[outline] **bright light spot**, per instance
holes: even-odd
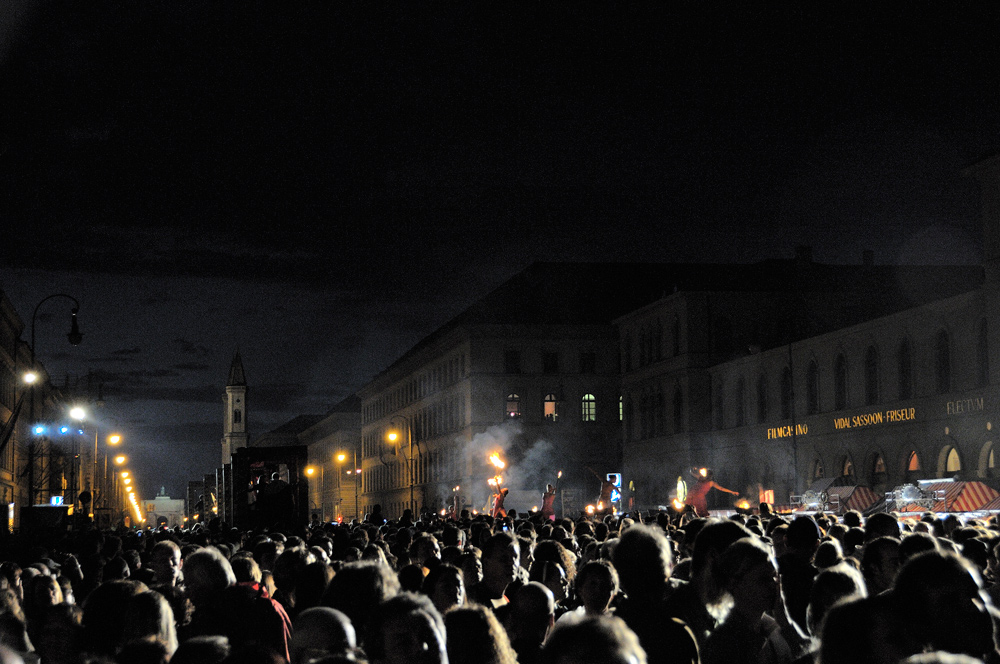
[[[114,434],[110,436],[109,435],[108,440],[109,444],[114,445],[118,444],[121,440],[121,436],[117,434]]]
[[[44,434],[46,430],[44,426],[42,425],[36,425],[33,429],[33,433],[36,435],[42,435]]]
[[[336,456],[338,462],[344,462],[346,459],[346,455],[342,453]]]
[[[69,414],[72,418],[76,420],[82,420],[86,418],[86,414],[83,408],[79,407],[75,407],[70,410]]]
[[[127,485],[131,483],[132,480],[127,478],[125,480],[124,478],[124,483]]]
[[[23,375],[23,379],[25,383],[30,385],[35,383],[38,379],[38,374],[32,371],[28,371]]]
[[[124,478],[128,478],[129,476],[129,472],[127,471],[123,471],[120,475]]]
[[[133,490],[133,488],[129,486],[127,486],[126,489],[127,492],[131,493]]]
[[[398,434],[394,431],[390,432],[387,437],[390,442],[394,442],[398,439]]]
[[[593,515],[595,511],[595,509],[594,505],[587,505],[586,507],[586,511],[588,515]]]
[[[117,464],[121,464],[125,462],[126,458],[125,456],[119,456],[115,458],[115,463]],[[126,472],[123,476],[127,476]]]
[[[65,425],[64,425],[59,428],[59,433],[64,435],[68,433],[69,429],[69,427]]]
[[[306,473],[308,476],[312,476],[315,472],[315,469],[311,467],[310,467],[306,469]]]

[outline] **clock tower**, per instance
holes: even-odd
[[[231,458],[236,449],[248,446],[246,397],[247,393],[247,386],[240,354],[237,350],[232,362],[223,400],[224,404],[224,434],[222,440],[222,465],[231,463]]]

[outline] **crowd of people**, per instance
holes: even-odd
[[[757,514],[704,519],[691,512],[552,519],[540,514],[413,519],[409,512],[391,521],[374,514],[360,523],[313,523],[294,531],[244,532],[216,520],[205,527],[106,532],[94,529],[29,538],[6,535],[0,545],[0,664],[230,664],[329,664],[355,662],[378,664],[779,664],[1000,663],[997,644],[1000,526],[995,518],[967,521],[928,513],[909,521],[892,514],[774,514],[763,504]]]

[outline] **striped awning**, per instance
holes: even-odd
[[[830,497],[837,496],[839,500],[839,512],[843,513],[849,510],[857,510],[862,512],[878,501],[880,496],[868,486],[848,486],[828,487],[827,492]]]
[[[997,499],[1000,498],[1000,492],[981,482],[975,481],[963,482],[964,488],[958,497],[950,506],[950,511],[957,512],[968,512],[982,510],[984,506]]]

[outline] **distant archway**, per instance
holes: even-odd
[[[936,474],[938,478],[949,477],[962,471],[962,461],[957,448],[952,445],[947,445],[940,450],[938,457],[937,472]]]
[[[981,478],[991,478],[996,477],[996,455],[994,446],[992,441],[987,441],[982,447],[980,451],[977,467],[977,476]]]

